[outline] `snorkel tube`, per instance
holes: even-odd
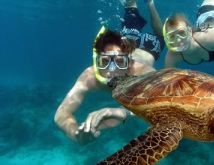
[[[165,22],[164,23],[162,31],[165,43],[166,43],[167,47],[167,48],[171,50],[170,47],[170,46],[167,40],[166,33],[166,24],[169,18],[166,18]]]
[[[93,48],[93,66],[95,74],[95,76],[99,82],[100,82],[105,85],[107,85],[107,84],[109,81],[109,79],[104,77],[100,75],[99,70],[97,67],[97,60],[96,62],[97,58],[97,52],[95,48]],[[100,35],[105,33],[107,30],[104,26],[102,26],[95,39],[95,43],[96,41],[99,37]]]
[[[162,31],[164,39],[165,42],[168,49],[175,52],[178,52],[178,48],[176,47],[172,47],[169,43],[167,39],[166,32],[166,24],[169,19],[170,18],[167,18],[164,23]]]

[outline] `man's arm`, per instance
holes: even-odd
[[[126,120],[128,116],[134,116],[134,114],[127,110],[122,107],[117,107],[119,108],[103,108],[101,109],[90,113],[84,123],[83,122],[81,127],[79,127],[79,131],[84,132],[92,132],[95,137],[99,136],[102,129],[105,129],[115,127],[122,123]]]
[[[76,132],[78,129],[78,124],[73,114],[79,107],[80,105],[83,101],[85,94],[91,89],[96,86],[96,82],[97,84],[95,77],[93,73],[93,69],[92,68],[88,68],[82,73],[78,79],[75,84],[69,92],[61,104],[58,108],[55,115],[54,119],[57,125],[72,139],[76,141],[80,140],[78,138],[77,140]]]

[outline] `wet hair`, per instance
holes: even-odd
[[[185,22],[187,26],[190,26],[189,21],[186,19],[185,15],[178,13],[179,14],[174,14],[168,18],[167,22],[166,23],[166,27],[170,26],[168,27],[174,27],[178,26],[180,21],[181,21]]]
[[[122,52],[125,53],[129,54],[133,52],[133,51],[136,47],[136,45],[135,41],[121,36],[120,33],[109,30],[108,30],[103,34],[102,34],[95,40],[94,45],[95,50],[96,48],[96,53],[99,54],[102,52],[104,52],[106,46],[110,44],[114,44],[120,47]]]

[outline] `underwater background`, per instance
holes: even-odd
[[[76,144],[67,138],[59,129],[55,124],[53,120],[55,112],[57,108],[69,90],[74,84],[79,75],[84,69],[92,64],[92,44],[94,39],[102,24],[103,24],[114,30],[118,30],[123,17],[123,7],[119,0],[11,0],[0,0],[0,115],[0,165],[93,165],[107,156],[113,153],[123,146],[129,141],[145,132],[149,126],[145,121],[134,117],[127,120],[126,123],[115,128],[103,131],[100,137],[88,145],[83,146]],[[160,161],[159,165],[193,165],[210,165],[214,164],[213,152],[214,143],[205,143],[192,141],[183,139],[176,151],[172,152],[169,156]],[[155,0],[156,6],[163,20],[169,15],[175,12],[183,12],[194,26],[197,10],[202,1],[200,0],[188,0],[184,1],[174,0]],[[95,110],[100,107],[112,105],[117,105],[109,93],[103,93],[97,94],[92,92],[89,97],[75,114],[79,122],[84,121],[88,113]],[[205,63],[195,66],[190,66],[183,64],[179,67],[199,70],[214,75],[213,63]],[[140,13],[149,21],[148,10],[146,5],[143,0],[139,0],[138,5]],[[162,53],[160,58],[155,65],[155,69],[162,69],[166,48]],[[99,97],[104,97],[108,101],[99,104]],[[146,31],[151,31],[147,23]]]

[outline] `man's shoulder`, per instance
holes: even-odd
[[[86,68],[82,73],[84,75],[94,75],[94,71],[93,66],[90,66]]]
[[[89,66],[91,67],[87,67],[82,73],[79,78],[79,81],[92,87],[95,86],[99,85],[97,83],[97,82],[94,71],[93,66]]]

